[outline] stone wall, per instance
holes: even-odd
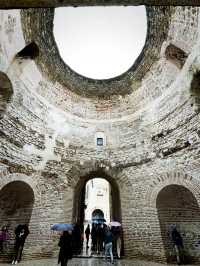
[[[141,62],[147,62],[141,67],[148,69],[136,80],[129,79],[129,94],[117,93],[101,96],[82,95],[59,81],[43,70],[49,63],[47,58],[39,63],[38,58],[20,57],[16,55],[29,43],[28,38],[34,31],[30,24],[35,15],[33,10],[0,10],[0,71],[8,77],[13,93],[10,101],[6,101],[6,107],[0,121],[0,193],[16,182],[25,182],[34,193],[34,202],[29,224],[31,232],[27,240],[24,254],[26,258],[56,256],[58,236],[50,231],[51,224],[58,222],[71,222],[77,207],[75,193],[78,186],[88,178],[100,177],[105,178],[119,191],[120,207],[115,206],[116,212],[121,209],[120,213],[124,234],[124,246],[125,256],[145,258],[152,260],[166,260],[166,245],[163,241],[156,201],[160,191],[170,185],[182,186],[191,192],[197,203],[195,213],[197,213],[200,201],[199,151],[200,142],[199,119],[199,110],[196,106],[196,94],[198,90],[198,83],[193,81],[200,69],[199,24],[199,7],[150,7],[149,22],[151,19],[147,47],[155,46],[154,57],[149,56],[151,51],[142,54]],[[198,240],[197,227],[199,217],[198,213],[186,226],[186,215],[172,223],[179,224],[181,233],[185,234],[189,231],[194,237],[183,238],[196,261],[200,258],[199,248],[195,246]],[[166,57],[166,48],[173,45],[185,53],[184,64],[178,67]],[[106,145],[98,148],[95,140],[96,132],[100,132],[106,137]],[[159,41],[155,32],[165,27],[164,35]],[[188,195],[183,188],[180,192],[183,199]],[[17,217],[13,217],[13,225],[18,222]],[[141,72],[133,69],[132,76]],[[42,14],[50,10],[42,10],[40,14],[43,20]],[[73,74],[74,82],[77,83],[76,75]],[[26,29],[24,21],[29,22]],[[83,78],[84,85],[89,82]],[[102,85],[94,87],[97,91]],[[103,82],[104,87],[110,86]],[[3,90],[0,86],[0,96]],[[195,95],[191,85],[195,88]],[[41,53],[40,45],[36,42],[38,46]]]

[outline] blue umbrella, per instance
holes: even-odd
[[[55,224],[51,226],[51,230],[60,231],[64,231],[73,230],[73,226],[74,225],[70,224],[58,223],[60,224]]]
[[[97,224],[102,224],[107,221],[104,219],[94,219],[93,218],[92,223]]]
[[[107,221],[102,217],[98,217],[96,216],[92,218],[92,221],[96,221],[105,222]]]

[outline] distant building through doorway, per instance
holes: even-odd
[[[90,222],[91,222],[92,218],[93,217],[96,210],[100,210],[103,214],[104,217],[102,217],[106,220],[106,224],[110,222],[110,186],[109,182],[104,179],[100,178],[95,178],[90,180],[89,180],[86,185],[85,198],[85,207],[86,205],[85,212],[85,223]]]

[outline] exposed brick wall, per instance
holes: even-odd
[[[16,58],[17,53],[26,46],[22,29],[21,16],[20,10],[0,11],[0,70],[8,76],[13,88],[13,96],[0,123],[0,189],[16,181],[26,182],[34,192],[34,203],[30,223],[30,232],[25,247],[25,258],[56,256],[58,236],[50,231],[51,224],[58,222],[71,222],[73,218],[75,198],[75,186],[87,177],[92,177],[92,173],[101,173],[102,177],[113,180],[119,191],[121,206],[121,217],[124,233],[124,244],[126,256],[166,261],[166,257],[156,204],[157,196],[161,190],[170,185],[182,186],[190,190],[200,205],[199,189],[200,183],[199,150],[200,144],[199,121],[200,115],[193,105],[194,97],[191,93],[191,87],[194,76],[200,69],[199,39],[199,7],[174,7],[162,8],[150,7],[152,16],[153,38],[148,40],[156,49],[153,60],[149,53],[142,55],[142,65],[138,64],[138,68],[146,69],[140,79],[131,81],[132,93],[123,97],[119,95],[87,98],[73,92],[55,79],[51,79],[43,73],[34,60]],[[182,49],[188,56],[181,70],[166,59],[165,54],[166,47],[171,43]],[[185,232],[194,232],[194,242],[184,239],[189,246],[187,250],[192,250],[191,246],[196,240],[196,215],[192,221],[193,230],[185,229],[184,223],[180,220],[180,231]],[[106,146],[99,150],[95,145],[95,132],[103,132],[106,138]],[[167,29],[157,47],[158,32],[163,26]],[[190,254],[198,261],[200,256],[196,247]],[[182,197],[188,197],[187,193],[182,191]],[[27,27],[27,31],[33,30]],[[40,61],[45,65],[46,61]]]
[[[161,229],[161,233],[165,249],[166,255],[169,262],[171,258],[175,260],[175,252],[173,246],[172,240],[170,239],[171,225],[175,224],[182,237],[186,256],[189,258],[190,262],[193,260],[199,259],[199,232],[198,228],[200,220],[200,211],[199,206],[196,200],[193,195],[189,190],[182,186],[176,185],[170,185],[163,188],[159,193],[157,199],[157,207],[159,220]]]

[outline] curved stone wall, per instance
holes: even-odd
[[[159,50],[168,30],[168,21],[170,20],[171,10],[163,7],[157,8],[147,7],[148,30],[147,37],[145,46],[141,54],[128,72],[116,78],[105,80],[95,80],[83,77],[72,71],[64,62],[61,58],[53,35],[53,27],[54,9],[34,9],[24,10],[22,13],[22,23],[25,35],[24,35],[27,42],[34,41],[37,43],[40,50],[40,55],[37,60],[39,66],[43,73],[47,74],[50,79],[60,83],[70,90],[78,94],[86,97],[112,95],[123,95],[130,94],[133,89],[131,85],[134,83],[140,83],[142,78],[149,69],[149,68],[158,57]]]
[[[60,82],[47,67],[49,58],[45,57],[46,49],[50,46],[42,46],[40,41],[44,39],[41,30],[38,36],[33,35],[32,21],[44,20],[43,14],[54,13],[51,9],[41,9],[37,16],[33,9],[27,10],[0,10],[0,71],[7,75],[12,85],[13,95],[0,122],[0,181],[1,187],[12,181],[23,180],[32,186],[35,198],[30,224],[31,233],[26,248],[25,257],[55,256],[58,236],[50,233],[50,224],[57,222],[68,222],[72,220],[74,194],[76,185],[83,177],[101,173],[102,178],[109,176],[118,184],[121,203],[121,213],[124,232],[124,247],[126,256],[147,258],[153,260],[167,260],[162,239],[158,215],[155,203],[158,192],[167,185],[174,184],[184,186],[192,192],[199,204],[200,200],[198,190],[200,180],[199,171],[199,146],[200,142],[199,121],[199,111],[197,104],[200,62],[199,31],[199,7],[149,7],[150,20],[150,24],[147,42],[137,67],[126,74],[129,81],[128,95],[104,95],[104,97],[77,93],[76,87],[70,88],[68,84]],[[39,48],[39,57],[19,57],[18,53],[33,40]],[[106,140],[106,145],[102,147],[96,146],[96,132],[101,132]],[[82,78],[69,71],[69,79],[74,78],[73,86]],[[200,258],[199,249],[193,246],[196,260]],[[97,88],[105,87],[104,93],[109,88],[104,80]],[[36,235],[40,232],[34,247],[29,245]],[[122,86],[128,87],[125,81],[121,78]],[[174,47],[170,53],[165,52],[170,47]],[[165,28],[164,35],[160,29]],[[82,82],[87,84],[87,78]]]

